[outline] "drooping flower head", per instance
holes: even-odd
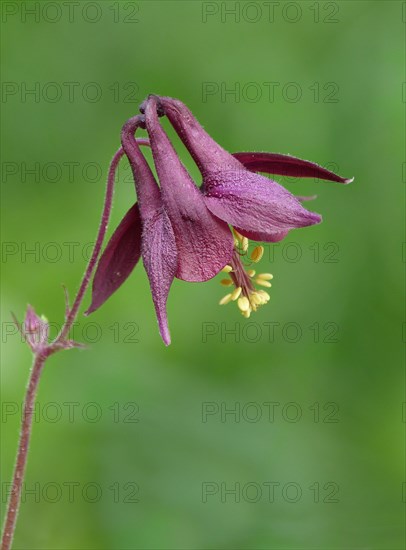
[[[257,290],[256,285],[271,287],[272,274],[256,274],[251,265],[244,265],[243,258],[248,256],[249,239],[274,243],[284,238],[290,230],[320,223],[321,216],[304,208],[302,204],[306,197],[296,197],[276,182],[255,172],[322,178],[344,183],[349,181],[313,163],[289,156],[269,153],[237,153],[232,155],[219,146],[200,125],[184,104],[177,100],[151,95],[140,107],[142,114],[132,118],[122,128],[122,147],[129,160],[134,178],[138,201],[127,213],[109,242],[99,262],[93,285],[92,302],[88,314],[98,308],[125,280],[141,255],[149,280],[161,335],[166,344],[170,343],[166,309],[168,293],[174,277],[191,282],[207,281],[221,271],[228,273],[231,279],[222,279],[223,285],[235,288],[221,300],[220,304],[236,301],[242,314],[247,317],[270,298],[265,290]],[[202,176],[202,186],[196,186],[178,156],[157,117],[166,115],[198,166]],[[146,128],[159,181],[158,185],[134,135],[138,128]],[[249,255],[249,264],[259,261],[263,253],[263,247],[259,245]]]

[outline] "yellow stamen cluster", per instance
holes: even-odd
[[[221,271],[230,275],[230,279],[221,279],[220,284],[227,287],[234,285],[235,287],[234,291],[224,296],[219,302],[221,306],[233,301],[237,302],[237,306],[244,317],[249,318],[252,311],[256,311],[259,306],[267,303],[270,299],[269,295],[266,291],[261,289],[257,290],[253,283],[268,288],[272,286],[271,282],[273,275],[269,273],[256,274],[255,269],[247,269],[241,261],[241,257],[248,257],[248,261],[256,263],[260,261],[264,253],[264,248],[261,246],[256,246],[248,256],[249,240],[234,230],[235,252],[231,265],[226,265]]]

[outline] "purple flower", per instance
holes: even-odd
[[[315,164],[288,156],[265,153],[239,153],[232,155],[220,147],[203,129],[184,104],[171,98],[150,96],[140,108],[145,115],[132,118],[124,126],[122,132],[122,146],[132,168],[138,201],[127,213],[113,235],[100,259],[93,282],[92,303],[87,313],[94,311],[123,283],[141,257],[149,279],[161,335],[166,345],[170,343],[166,306],[169,290],[175,277],[186,281],[199,282],[208,280],[221,271],[229,272],[230,278],[220,281],[226,286],[235,285],[235,289],[220,300],[220,305],[235,300],[245,318],[270,299],[265,290],[257,290],[253,283],[270,288],[271,274],[256,275],[254,270],[246,268],[241,260],[245,256],[250,264],[259,261],[263,253],[263,246],[256,246],[248,257],[249,239],[270,242],[281,240],[292,229],[320,223],[322,217],[307,210],[300,204],[307,197],[295,197],[280,185],[264,176],[258,175],[256,171],[307,177],[317,177],[345,183],[350,182]],[[194,159],[203,176],[202,187],[197,187],[186,170],[158,120],[163,114],[167,116]],[[134,134],[139,127],[146,128],[160,185],[158,185],[148,164],[141,152]]]

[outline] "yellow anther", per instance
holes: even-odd
[[[222,279],[220,282],[221,285],[224,286],[231,286],[233,285],[233,281],[230,279]]]
[[[240,287],[238,287],[232,292],[231,296],[231,300],[234,301],[238,299],[239,298],[242,291],[242,288]]]
[[[251,278],[255,276],[256,272],[256,271],[252,269],[248,269],[250,270],[247,270],[247,273],[250,278],[251,276]]]
[[[223,305],[227,304],[231,301],[232,297],[232,293],[226,295],[219,301],[219,305]]]
[[[258,294],[262,296],[264,298],[265,302],[265,303],[269,301],[270,299],[270,295],[265,291],[261,289],[262,290],[258,290]]]
[[[273,279],[273,275],[269,273],[262,273],[257,275],[257,277],[260,279],[269,280]]]
[[[250,296],[250,302],[256,305],[260,305],[264,303],[263,298],[263,297],[256,292],[253,292]]]
[[[259,262],[263,256],[264,252],[264,247],[262,246],[256,246],[251,253],[250,258],[253,262]]]
[[[247,252],[249,246],[249,242],[248,238],[244,237],[243,238],[241,243],[241,247],[243,252]]]
[[[248,311],[250,308],[250,304],[248,298],[245,296],[239,298],[237,303],[239,308],[242,312]]]
[[[269,288],[273,285],[270,282],[263,279],[256,278],[255,281],[257,284],[265,287]]]
[[[240,312],[242,313],[242,314],[245,318],[249,318],[251,313],[251,310],[249,309],[245,311]]]
[[[232,271],[232,267],[229,265],[227,265],[220,271],[226,273],[230,273]]]

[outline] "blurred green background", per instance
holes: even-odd
[[[310,207],[323,214],[324,224],[292,232],[282,244],[267,246],[260,269],[274,273],[271,302],[246,322],[234,306],[218,307],[220,276],[202,285],[174,281],[168,306],[173,345],[166,349],[159,338],[145,272],[140,264],[122,288],[91,318],[79,317],[73,336],[91,348],[60,353],[49,360],[41,382],[15,549],[404,549],[404,400],[402,247],[404,218],[402,172],[404,153],[402,82],[404,78],[404,20],[401,2],[232,2],[167,1],[107,2],[2,2],[2,32],[2,351],[1,496],[3,516],[17,443],[21,403],[29,370],[30,354],[10,323],[10,310],[22,319],[27,302],[56,325],[63,320],[63,282],[73,296],[85,267],[85,257],[97,231],[108,164],[119,143],[120,127],[149,92],[181,98],[216,140],[228,150],[264,150],[288,153],[333,167],[341,174],[356,180],[349,186],[313,180],[284,182],[296,194],[319,194]],[[135,199],[126,162],[121,163],[110,233]],[[180,144],[179,151],[197,181],[199,175]]]

